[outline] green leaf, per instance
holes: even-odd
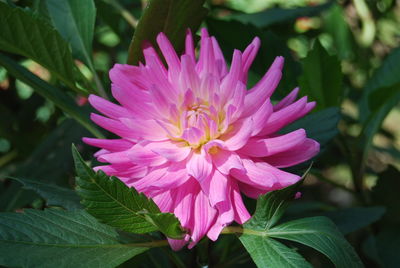
[[[363,265],[356,253],[337,228],[327,217],[311,217],[292,221],[279,225],[267,231],[267,235],[274,238],[284,239],[297,242],[313,248],[319,251],[328,257],[338,268],[357,267],[363,267]]]
[[[369,97],[371,101],[369,107],[371,108],[369,116],[364,123],[360,134],[358,138],[360,148],[363,148],[363,162],[365,162],[369,151],[372,146],[373,139],[375,135],[379,130],[384,120],[391,110],[399,103],[400,99],[400,82],[388,87],[381,88],[377,91],[372,92]]]
[[[270,228],[275,225],[282,216],[288,206],[290,201],[294,199],[298,188],[302,183],[303,179],[297,183],[283,189],[270,192],[264,195],[262,195],[257,199],[257,203],[255,212],[251,219],[242,226],[247,229],[263,231]],[[308,171],[302,176],[305,177]]]
[[[148,41],[154,44],[158,33],[163,32],[167,35],[169,39],[178,53],[183,50],[186,31],[189,28],[195,33],[206,15],[208,10],[203,7],[205,0],[153,0],[148,2],[148,4],[144,11],[135,31],[129,50],[128,60],[128,64],[136,65],[143,60],[142,47],[144,41]]]
[[[101,171],[96,173],[89,167],[85,163],[79,154],[75,147],[73,147],[73,153],[77,175],[77,189],[78,193],[82,198],[82,204],[86,207],[87,211],[102,222],[125,231],[136,233],[146,233],[159,230],[167,236],[171,238],[180,239],[184,234],[183,228],[181,227],[178,219],[172,213],[162,213],[154,202],[141,193],[140,194],[133,188],[129,188],[121,181],[115,177],[110,178]]]
[[[344,234],[348,234],[355,231],[365,227],[377,221],[382,217],[386,210],[384,206],[377,206],[373,207],[356,207],[327,212],[322,215],[327,217],[334,222],[340,231]]]
[[[14,8],[0,1],[0,49],[12,53],[18,54],[31,59],[35,61],[47,69],[68,86],[78,92],[82,92],[82,90],[76,87],[74,77],[75,65],[74,65],[70,49],[68,45],[54,28],[44,20],[34,16],[30,13],[19,8]]]
[[[396,84],[400,83],[400,70],[398,67],[398,63],[400,60],[400,46],[392,51],[386,58],[383,63],[374,73],[371,79],[367,83],[363,91],[363,94],[359,103],[360,115],[361,120],[364,122],[370,117],[371,113],[371,107],[369,107],[369,102],[372,93],[378,91],[382,91],[382,88],[390,88]]]
[[[339,121],[341,118],[340,109],[336,107],[330,107],[322,110],[311,114],[298,120],[281,130],[281,133],[288,133],[301,128],[305,129],[308,137],[315,140],[320,143],[322,149],[333,138],[338,134],[338,130],[337,126]]]
[[[96,17],[96,8],[92,0],[67,0],[63,1],[53,0],[46,0],[47,9],[54,25],[64,39],[71,44],[72,52],[75,56],[89,66],[92,66],[92,45],[95,21]]]
[[[342,83],[342,75],[340,62],[336,56],[330,56],[327,51],[323,47],[317,39],[312,49],[308,54],[306,58],[302,60],[303,70],[303,74],[299,79],[299,83],[301,90],[301,94],[308,96],[310,100],[316,101],[317,103],[316,109],[318,110],[333,106],[339,106],[343,98],[344,90]]]
[[[307,262],[304,258],[293,249],[289,248],[273,239],[271,239],[266,236],[257,236],[249,234],[242,234],[239,238],[257,266],[261,268],[269,267],[274,268],[310,268],[313,266]]]
[[[15,178],[11,178],[23,184],[25,189],[33,190],[45,199],[47,200],[47,205],[52,206],[58,206],[66,208],[71,210],[83,208],[80,204],[80,199],[76,192],[70,189],[62,187],[56,185],[28,179]]]
[[[72,98],[58,88],[53,86],[49,84],[32,73],[10,58],[0,53],[0,65],[7,69],[10,74],[33,88],[38,94],[47,99],[53,102],[56,106],[62,110],[77,121],[94,135],[99,138],[104,137],[89,119],[89,112],[84,110],[84,108],[78,106]],[[1,8],[1,2],[0,5]]]
[[[118,233],[110,227],[101,224],[83,210],[69,211],[50,209],[43,211],[26,209],[23,213],[0,213],[0,220],[0,261],[0,265],[24,267],[108,267],[114,267],[135,256],[145,251],[149,248],[139,244],[121,244],[118,240]]]
[[[107,96],[95,69],[92,58],[92,45],[96,15],[96,8],[93,0],[67,0],[63,1],[53,0],[46,0],[47,8],[50,17],[54,25],[65,40],[71,44],[73,55],[87,65],[92,72],[97,88],[98,94],[107,98]]]
[[[354,39],[352,33],[348,24],[346,20],[343,8],[338,4],[334,4],[328,11],[324,20],[324,27],[327,33],[332,36],[333,44],[336,49],[337,53],[341,59],[348,59],[354,57]]]
[[[71,143],[82,144],[82,136],[86,136],[90,134],[85,129],[72,119],[66,119],[53,129],[49,134],[44,136],[40,142],[34,146],[33,152],[29,151],[20,153],[27,154],[22,163],[11,164],[11,169],[16,171],[11,174],[18,178],[25,178],[39,181],[43,183],[51,184],[56,184],[62,187],[69,187],[70,174],[73,174],[73,161],[70,148]],[[26,206],[36,198],[40,198],[33,191],[27,190],[23,190],[20,183],[12,181],[6,191],[0,193],[0,210],[7,211],[12,211]],[[8,173],[0,175],[5,177],[9,175]],[[3,167],[0,171],[4,171]]]
[[[237,20],[243,23],[250,23],[258,27],[263,28],[276,24],[292,21],[300,17],[306,17],[315,16],[327,9],[335,2],[330,0],[329,2],[321,5],[312,6],[308,7],[303,7],[290,9],[282,8],[270,8],[264,11],[256,13],[250,14],[236,14],[229,17],[229,18]]]

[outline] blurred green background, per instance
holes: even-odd
[[[400,199],[397,193],[400,189],[400,108],[398,104],[400,97],[400,1],[390,0],[314,1],[306,0],[210,0],[205,2],[209,12],[203,24],[219,41],[228,61],[234,48],[243,49],[256,35],[261,38],[262,46],[251,69],[249,87],[263,75],[276,55],[285,55],[284,76],[273,99],[278,100],[297,85],[301,86],[301,94],[318,103],[315,113],[321,113],[306,122],[311,132],[322,128],[323,150],[316,160],[305,184],[302,199],[291,207],[287,214],[288,219],[313,215],[325,215],[334,220],[356,249],[367,267],[400,267]],[[82,144],[81,137],[93,135],[80,124],[75,121],[50,98],[44,98],[38,89],[15,77],[4,65],[0,63],[0,211],[17,211],[26,207],[41,208],[46,206],[45,201],[32,191],[23,188],[9,177],[28,178],[65,187],[74,187],[74,173],[70,149],[71,143],[76,143],[88,160],[94,149]],[[62,90],[86,116],[90,110],[86,98],[91,89],[103,87],[106,93],[110,93],[109,69],[116,63],[126,63],[128,56],[128,48],[146,1],[124,0],[95,0],[97,12],[93,43],[93,66],[75,58],[75,64],[83,75],[76,91],[71,90],[52,73],[34,61],[13,53],[3,53],[49,84]],[[234,268],[254,265],[240,243],[232,237],[222,237],[212,248],[210,258],[216,267],[229,267],[218,264],[228,261]],[[2,1],[20,7],[33,16],[51,22],[45,1],[39,0]],[[130,261],[125,267],[146,267],[159,257],[163,250],[155,249]],[[302,253],[315,267],[329,267],[328,260],[305,247],[296,245]],[[193,252],[180,252],[184,259],[194,258]],[[326,114],[327,108],[340,108]],[[200,259],[193,259],[192,264],[201,263]]]

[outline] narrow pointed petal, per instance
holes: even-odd
[[[284,135],[271,138],[261,139],[263,138],[251,138],[245,146],[240,149],[240,153],[252,157],[264,157],[269,156],[291,150],[304,143],[306,139],[306,133],[304,129],[300,129]]]
[[[291,91],[288,95],[277,104],[273,107],[274,112],[286,107],[294,102],[297,98],[298,92],[299,92],[299,88],[297,87]]]
[[[319,143],[311,139],[305,139],[305,141],[297,146],[293,147],[289,150],[263,158],[272,165],[280,168],[292,166],[301,163],[310,159],[316,155],[320,151],[320,147]]]
[[[112,152],[115,151],[119,151],[126,150],[130,148],[135,144],[125,139],[106,139],[88,138],[84,137],[83,139],[82,137],[83,142],[92,146],[105,149]]]

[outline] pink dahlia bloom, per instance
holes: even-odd
[[[247,73],[260,45],[260,40],[256,37],[244,52],[234,50],[230,69],[227,65],[217,41],[202,29],[201,46],[197,60],[191,33],[187,33],[185,53],[179,57],[164,34],[160,33],[157,38],[157,42],[167,64],[167,69],[153,47],[147,44],[143,51],[146,63],[138,66],[116,64],[110,72],[113,96],[121,105],[114,104],[95,95],[89,97],[90,104],[105,116],[92,114],[91,118],[95,123],[120,137],[119,139],[103,139],[83,138],[87,144],[101,148],[95,155],[99,161],[107,164],[95,168],[117,177],[127,185],[151,197],[163,212],[173,212],[189,233],[183,240],[169,240],[172,247],[177,250],[189,242],[189,249],[206,235],[213,240],[217,239],[222,229],[234,221],[242,225],[251,217],[242,200],[241,193],[253,198],[271,191],[286,187],[298,181],[300,177],[280,169],[300,163],[313,157],[319,150],[319,143],[307,138],[305,130],[301,129],[282,135],[277,133],[280,129],[306,114],[315,106],[315,102],[307,102],[307,96],[297,100],[298,87],[276,105],[271,104],[270,98],[281,78],[284,59],[278,56],[263,78],[251,90],[246,90]]]

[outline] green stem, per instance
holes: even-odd
[[[374,40],[375,36],[376,30],[375,24],[370,11],[369,10],[367,5],[364,0],[353,0],[356,11],[360,18],[362,23],[362,27],[360,35],[358,37],[360,44],[366,47],[370,46]]]
[[[136,28],[138,23],[138,20],[127,10],[116,0],[104,0],[118,10],[123,18],[134,28]]]
[[[185,268],[186,266],[183,262],[175,252],[171,251],[171,249],[167,249],[163,248],[161,249],[166,253],[170,260],[174,263],[176,267],[181,268]]]
[[[320,172],[315,170],[311,170],[311,173],[315,176],[320,180],[328,183],[336,187],[346,191],[352,194],[356,194],[355,193],[352,189],[350,189],[343,185],[329,179],[323,176]]]

